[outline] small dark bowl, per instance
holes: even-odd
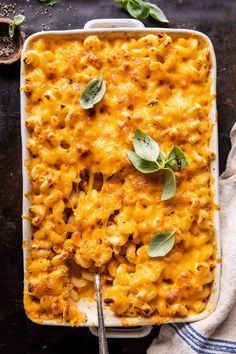
[[[25,36],[23,32],[19,30],[18,26],[16,26],[14,35],[13,40],[15,44],[15,51],[11,54],[8,56],[0,56],[0,64],[7,64],[7,65],[11,64],[15,62],[20,58]],[[7,18],[0,18],[0,36],[9,36],[9,26],[12,22],[13,21]]]

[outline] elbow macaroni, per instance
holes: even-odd
[[[33,234],[27,266],[27,284],[24,299],[27,314],[35,321],[51,320],[66,321],[75,326],[86,321],[86,315],[78,311],[77,304],[80,299],[94,296],[93,287],[93,267],[101,267],[104,303],[118,316],[125,319],[141,317],[149,318],[151,323],[159,323],[203,311],[208,300],[212,285],[216,250],[213,223],[213,212],[214,206],[209,164],[214,155],[209,147],[212,126],[209,120],[209,114],[213,98],[210,93],[211,81],[210,75],[211,63],[210,51],[205,42],[192,36],[159,34],[131,35],[91,35],[71,38],[45,37],[35,39],[25,56],[26,78],[23,88],[27,97],[27,118],[25,123],[30,135],[27,144],[29,155],[26,163],[32,188],[27,195],[31,203],[27,217],[31,221]],[[161,202],[162,180],[160,174],[143,175],[136,170],[128,160],[126,151],[132,149],[132,138],[136,128],[140,128],[159,143],[163,151],[168,151],[175,144],[181,147],[188,158],[189,166],[185,171],[176,172],[177,184],[177,195],[167,202]],[[79,99],[86,82],[102,74],[107,86],[105,98],[90,111],[80,108]],[[174,230],[177,226],[175,245],[171,252],[164,257],[150,258],[147,252],[148,244],[155,233]]]

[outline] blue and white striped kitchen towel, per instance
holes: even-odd
[[[231,353],[236,353],[236,122],[231,132],[231,138],[232,148],[228,158],[226,170],[220,177],[220,203],[221,209],[220,213],[221,231],[222,253],[222,270],[220,298],[216,310],[209,316],[205,319],[194,323],[172,324],[162,326],[159,337],[155,339],[149,348],[146,354],[190,354],[195,353],[208,354]]]

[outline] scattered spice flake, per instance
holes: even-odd
[[[16,45],[13,39],[8,36],[0,36],[0,57],[8,57],[15,52],[16,48]]]
[[[3,17],[7,17],[12,14],[13,14],[15,10],[15,5],[17,4],[9,4],[2,2],[0,2],[0,16]]]
[[[49,31],[50,30],[50,26],[45,24],[42,24],[42,30],[45,31]]]

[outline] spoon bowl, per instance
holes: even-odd
[[[106,335],[105,329],[103,312],[102,303],[101,287],[100,276],[99,272],[96,271],[94,275],[95,286],[97,303],[98,322],[98,326],[99,346],[99,354],[109,354],[108,349]]]

